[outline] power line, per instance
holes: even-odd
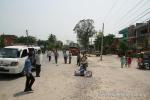
[[[138,17],[143,14],[145,15],[143,17],[150,13],[150,10],[148,13],[144,14],[144,13],[150,9],[150,8],[149,8],[145,10],[137,16],[123,25],[123,26],[127,24],[129,24],[129,22],[130,22],[135,19],[136,19],[138,20],[136,20],[131,23],[130,24],[131,24],[142,18],[142,16],[139,18]],[[137,19],[137,18],[138,18],[138,19]]]
[[[104,18],[104,22],[108,16],[112,11],[114,8],[118,0],[115,0],[115,1],[107,13]]]
[[[126,27],[127,25],[130,25],[144,17],[150,13],[150,11],[148,11],[150,8],[147,9],[143,11],[142,13],[139,14],[139,15],[132,19],[133,19],[129,21],[120,27],[119,30],[122,29],[123,27]],[[148,11],[147,13],[144,12]],[[142,15],[141,17],[138,16]],[[142,15],[143,13],[144,15]],[[145,13],[145,14],[144,13]],[[139,17],[139,18],[138,17]],[[134,20],[135,19],[135,20]],[[133,20],[133,21],[132,20]],[[132,22],[131,21],[132,21]],[[131,22],[131,23],[130,23]],[[120,24],[121,25],[121,24]],[[117,31],[117,30],[116,30]],[[114,32],[115,32],[115,31]]]
[[[132,22],[133,23],[137,21],[150,13],[150,11],[148,12],[139,18]]]
[[[133,21],[133,22],[128,25],[130,25],[144,17],[150,13],[150,10],[149,12],[145,14],[139,18]],[[115,33],[115,36],[117,34],[119,30],[123,29],[123,27],[120,28],[112,33]],[[143,23],[149,20],[150,20],[150,17],[148,18],[141,22]]]
[[[124,7],[121,6],[125,4],[124,3],[127,1],[125,0],[124,0],[119,7],[118,7],[116,12],[117,12]],[[114,12],[111,16],[112,16],[117,13]],[[110,18],[107,20],[108,21],[104,23],[110,22],[109,21]],[[108,15],[110,16],[110,14]]]
[[[150,13],[150,10],[149,12],[139,18],[134,21],[135,22],[130,23],[130,25],[137,21],[145,16]],[[141,22],[144,23],[150,20],[150,17],[148,18]],[[115,32],[114,30],[115,36],[118,32],[118,31],[117,29]],[[123,28],[118,29],[121,30]]]
[[[120,22],[124,19],[130,16],[127,16],[132,12],[134,11],[135,12],[134,10],[141,4],[142,0],[139,0],[135,5],[122,16],[122,17],[115,23]],[[123,24],[121,22],[117,27],[119,27]],[[145,2],[142,6],[146,4],[148,2]],[[138,11],[140,9],[135,10]],[[149,3],[149,0],[148,1]],[[125,22],[125,24],[126,24],[126,23]]]
[[[144,23],[150,20],[150,16],[149,18],[145,19],[142,23]]]
[[[122,22],[119,20],[125,19],[123,18],[127,18],[125,17],[130,14],[132,12],[141,4],[143,0],[139,0],[135,5],[122,16],[116,23],[118,22]],[[146,3],[147,3],[146,1],[143,5]],[[119,26],[122,24],[118,25]],[[116,0],[116,1],[117,1],[118,0]],[[149,3],[149,0],[148,1]],[[115,4],[115,3],[114,2],[114,4]]]
[[[148,2],[145,2],[142,6],[141,4],[142,7]],[[121,22],[122,18],[121,20],[118,20],[118,22]],[[137,11],[133,11],[136,12],[140,9],[135,10]],[[126,17],[125,15],[125,17],[122,19],[125,19]],[[122,23],[118,25],[119,27]],[[149,3],[149,0],[148,1]],[[129,14],[129,13],[128,12],[128,14]],[[131,16],[132,16],[132,15],[131,14]],[[128,15],[127,18],[128,16],[129,17]]]
[[[128,12],[126,16],[122,16],[122,19],[121,18],[116,22],[117,23],[117,22],[121,22],[122,21],[122,19],[126,19],[126,18],[129,18],[130,16],[133,16],[133,14],[134,14],[137,12],[141,9],[141,7],[143,8],[145,6],[145,4],[147,4],[149,2],[149,0],[141,5],[141,6],[139,6],[139,8],[134,11],[134,9],[130,12],[131,14],[129,15],[129,13]],[[122,23],[117,26],[120,26]],[[129,16],[127,16],[128,14]],[[133,11],[134,11],[134,12]],[[131,12],[132,12],[132,13]]]
[[[134,6],[123,15],[119,20],[121,20],[126,17],[123,16],[126,16],[131,12],[138,7],[139,3],[140,5],[143,0],[141,0],[134,5],[136,6]]]

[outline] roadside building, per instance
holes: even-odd
[[[14,35],[2,35],[0,36],[1,38],[1,42],[2,40],[4,44],[2,45],[6,46],[9,46],[14,45],[14,39],[17,37]]]
[[[137,48],[139,48],[145,50],[150,50],[150,21],[146,22],[148,23],[137,24],[136,27],[136,44]]]
[[[136,34],[135,25],[132,25],[128,27],[128,37],[127,42],[129,43],[127,43],[129,48],[134,49],[132,48],[136,48]]]
[[[125,28],[119,31],[119,34],[122,34],[122,38],[120,40],[123,42],[127,43],[128,39],[128,28],[129,27]]]
[[[125,55],[125,53],[127,49],[126,46],[127,48],[128,42],[128,28],[129,27],[125,28],[119,31],[119,34],[123,35],[122,36],[119,41],[121,43],[118,43],[122,45],[120,46],[119,46],[117,54],[120,56],[123,55]]]
[[[120,31],[119,30],[119,34],[122,34],[121,42],[123,42],[127,44],[130,49],[135,49],[140,50],[138,49],[146,50],[150,50],[150,19],[148,22],[144,23],[136,23],[136,25],[132,25],[128,27],[123,29]]]

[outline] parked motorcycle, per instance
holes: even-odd
[[[138,55],[140,55],[138,59],[138,63],[139,69],[150,69],[150,52],[143,52]]]

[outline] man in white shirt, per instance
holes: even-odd
[[[40,77],[41,67],[41,50],[38,50],[38,52],[35,56],[36,64],[36,77]]]
[[[52,52],[49,50],[48,49],[47,55],[49,59],[49,63],[51,60],[51,56]]]

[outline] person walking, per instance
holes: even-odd
[[[49,63],[51,61],[51,57],[52,51],[50,50],[48,50],[47,55],[49,59]]]
[[[32,67],[31,64],[31,60],[30,60],[32,56],[29,52],[28,57],[25,61],[24,68],[23,70],[25,75],[26,75],[26,80],[24,92],[30,91],[34,91],[32,89],[32,86],[35,80],[34,76],[33,76],[31,71]]]
[[[58,61],[58,59],[59,53],[58,55],[57,48],[54,52],[55,60],[56,65]]]
[[[69,50],[69,64],[71,64],[72,54]]]
[[[125,58],[126,57],[122,56],[120,57],[121,67],[122,69],[123,67],[126,62]]]
[[[66,51],[63,52],[64,58],[64,62],[66,65],[68,57],[68,56],[66,52]]]
[[[77,65],[80,66],[81,57],[80,52],[78,52],[77,59]]]
[[[125,59],[125,67],[129,66],[128,65],[128,58],[126,54]]]
[[[40,77],[41,67],[41,51],[39,49],[38,52],[35,56],[36,62],[36,77]]]
[[[132,60],[130,56],[127,58],[128,66],[129,69],[131,66],[131,64]]]

